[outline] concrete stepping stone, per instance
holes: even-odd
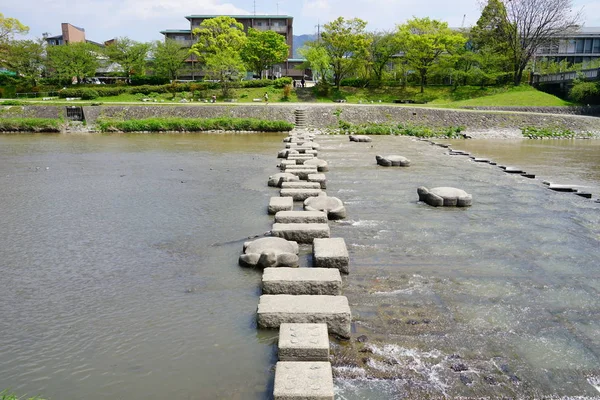
[[[514,167],[508,166],[504,168],[503,168],[506,173],[521,174],[526,172],[517,167]]]
[[[584,191],[582,191],[578,190],[578,191],[574,193],[578,196],[590,199],[592,198],[592,193]]]
[[[577,186],[573,185],[557,184],[550,184],[549,183],[548,188],[555,191],[566,192],[576,192],[577,190]]]
[[[317,189],[321,188],[321,186],[319,182],[302,181],[299,181],[295,182],[284,182],[281,184],[281,188],[284,189]]]
[[[372,138],[368,136],[364,135],[350,135],[349,138],[350,141],[355,142],[372,142]]]
[[[329,171],[328,165],[327,161],[312,157],[314,158],[305,161],[304,164],[306,166],[316,166],[319,173],[320,172],[325,172]]]
[[[245,242],[243,248],[243,253],[239,258],[239,264],[242,266],[266,268],[281,267],[298,267],[298,256],[299,248],[298,243],[275,237],[264,237],[253,241]]]
[[[324,192],[321,196],[313,197],[309,198],[304,201],[304,209],[308,211],[323,211],[327,213],[328,219],[333,220],[342,219],[346,217],[346,210],[341,200],[335,197],[329,197]]]
[[[278,357],[279,361],[328,361],[330,352],[328,332],[326,324],[293,324],[285,323],[280,325],[278,343]]]
[[[334,268],[345,274],[349,274],[349,256],[344,238],[329,238],[325,239],[317,238],[313,240],[313,254],[314,266],[320,268]]]
[[[268,214],[272,215],[278,212],[283,211],[293,211],[293,197],[271,197],[269,202],[268,209]]]
[[[405,157],[397,155],[390,155],[384,156],[376,155],[376,161],[378,165],[386,167],[393,166],[406,167],[410,166],[410,160]]]
[[[473,160],[474,162],[485,163],[490,163],[490,160],[486,158],[482,158],[474,157]]]
[[[287,166],[292,165],[298,165],[297,162],[297,160],[293,159],[283,159],[282,161],[281,159],[279,166],[281,170],[285,170]]]
[[[309,166],[305,167],[302,165],[298,166],[299,167],[303,167],[305,168],[301,168],[287,169],[286,167],[286,172],[297,176],[300,180],[307,180],[309,175],[314,174],[318,172],[316,168],[309,167]]]
[[[295,161],[295,164],[300,165],[304,165],[306,161],[307,161],[314,158],[314,156],[310,154],[301,154],[297,155],[292,155],[288,156],[287,160],[291,160]]]
[[[321,188],[314,189],[290,188],[282,188],[280,191],[280,197],[292,197],[294,201],[303,201],[310,197],[314,197],[318,196],[323,192]]]
[[[342,291],[342,282],[340,272],[334,269],[320,268],[266,268],[263,273],[262,282],[262,294],[269,294],[308,295],[329,295],[334,296],[341,295]]]
[[[460,155],[469,156],[470,154],[470,153],[465,151],[459,150],[450,150],[449,154],[452,155]]]
[[[269,176],[268,181],[268,186],[277,187],[281,187],[282,182],[297,182],[300,180],[298,176],[290,173],[288,173],[282,172],[284,173],[279,173]]]
[[[275,375],[274,390],[273,394],[274,400],[334,400],[334,389],[332,371],[330,362],[313,362],[279,361],[276,365]]]
[[[535,174],[529,173],[523,173],[520,175],[526,178],[533,179],[537,176]]]
[[[321,173],[316,173],[318,174],[309,174],[307,177],[307,181],[310,182],[316,182],[320,184],[321,189],[326,189],[326,184],[327,182],[326,175]]]
[[[330,238],[330,228],[328,224],[318,223],[274,223],[272,229],[272,235],[278,237],[304,244],[311,244],[315,238]]]
[[[422,201],[429,205],[437,207],[440,206],[451,206],[464,207],[471,206],[472,202],[472,196],[463,190],[450,187],[439,187],[428,189],[425,187],[420,187],[416,190],[419,196],[419,201]]]
[[[317,174],[317,166],[315,165],[296,165],[292,164],[290,165],[286,165],[285,168],[285,172],[292,173],[293,173],[293,170],[302,169],[310,169],[316,172]]]
[[[347,298],[343,296],[315,295],[260,295],[257,314],[257,323],[260,328],[270,328],[277,329],[283,323],[326,323],[330,333],[337,335],[343,338],[349,338],[351,333],[351,313]]]
[[[278,223],[327,223],[328,221],[326,213],[319,211],[281,211],[275,214],[275,222]]]
[[[284,149],[285,150],[280,150],[277,157],[280,158],[286,158],[291,155],[297,155],[301,154],[297,151],[296,150]]]

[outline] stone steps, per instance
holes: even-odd
[[[334,400],[334,392],[332,371],[330,362],[308,362],[280,361],[276,364],[274,388],[274,400]]]
[[[326,324],[297,324],[285,323],[280,325],[278,344],[278,357],[279,361],[329,361],[329,338]]]
[[[271,231],[273,236],[280,237],[290,241],[295,241],[304,244],[311,244],[315,238],[330,238],[330,228],[328,224],[320,223],[274,223]]]
[[[327,214],[323,212],[319,211],[280,211],[275,214],[275,223],[319,223],[326,224],[328,221]]]
[[[341,295],[342,289],[342,283],[341,276],[338,270],[325,268],[283,268],[265,268],[263,273],[262,282],[262,290],[263,294],[271,294],[276,295],[280,294],[297,295],[326,295],[337,296]]]

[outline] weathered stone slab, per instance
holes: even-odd
[[[243,266],[266,268],[281,267],[298,267],[298,256],[299,248],[296,242],[284,240],[276,237],[266,237],[243,243],[243,253],[239,258],[239,264]]]
[[[525,172],[521,169],[517,167],[514,167],[508,166],[504,168],[505,173],[521,174]]]
[[[293,170],[302,169],[310,169],[314,171],[316,174],[317,170],[317,166],[315,165],[295,165],[291,164],[293,165],[286,165],[285,168],[285,172],[293,173]]]
[[[490,161],[490,160],[486,158],[482,158],[474,157],[473,160],[475,162],[485,163],[489,163]]]
[[[349,256],[345,242],[343,238],[329,238],[325,239],[317,238],[313,240],[313,252],[314,266],[321,268],[334,268],[346,274],[349,272]]]
[[[329,170],[327,161],[313,157],[313,158],[304,162],[304,166],[316,166],[317,168],[318,172],[326,172]]]
[[[351,333],[351,313],[347,298],[343,296],[311,295],[261,295],[259,300],[257,316],[258,326],[262,328],[277,328],[283,323],[326,323],[330,333],[338,335],[344,338],[349,338]]]
[[[281,211],[275,214],[275,222],[278,223],[327,223],[328,221],[326,213],[319,211]]]
[[[290,158],[281,160],[279,165],[280,169],[285,170],[287,166],[292,165],[298,165],[296,160],[294,159],[288,159]]]
[[[575,185],[555,184],[550,184],[549,183],[548,188],[555,191],[566,192],[576,192],[579,188]]]
[[[326,186],[327,181],[326,176],[327,175],[320,173],[316,174],[309,174],[307,177],[308,182],[316,182],[320,184],[321,189],[326,189],[327,184]]]
[[[269,176],[268,182],[268,186],[279,187],[281,187],[282,182],[297,182],[300,180],[298,176],[293,174],[287,173],[279,173]]]
[[[305,167],[306,168],[296,169],[286,169],[286,172],[296,175],[300,180],[307,180],[309,175],[317,173],[317,170],[314,168]],[[298,167],[304,167],[303,165],[301,166]]]
[[[410,160],[405,157],[397,155],[390,155],[384,156],[376,155],[376,161],[378,165],[387,167],[391,166],[395,166],[406,167],[410,166]]]
[[[284,189],[317,189],[321,188],[320,183],[316,182],[304,181],[300,181],[296,182],[284,182],[281,184],[281,188]]]
[[[330,220],[342,219],[346,217],[346,210],[341,200],[335,197],[329,197],[324,193],[317,197],[313,197],[309,198],[304,201],[304,209],[308,211],[322,211],[326,212]]]
[[[592,194],[591,192],[583,191],[578,190],[578,191],[574,193],[578,196],[590,199],[592,198]]]
[[[268,268],[264,270],[262,281],[262,294],[314,295],[330,295],[334,296],[341,295],[342,289],[342,282],[340,273],[337,269],[319,268]]]
[[[470,153],[465,151],[459,150],[453,150],[451,149],[449,153],[451,155],[460,155],[469,156],[470,154]]]
[[[278,350],[278,357],[280,361],[329,361],[329,338],[326,324],[291,324],[285,323],[280,325],[279,329]]]
[[[288,189],[280,189],[280,197],[292,197],[294,201],[303,201],[310,197],[314,197],[318,196],[323,192],[320,188],[316,189],[299,189],[292,188]]]
[[[419,201],[422,201],[432,206],[451,206],[464,207],[471,206],[472,202],[472,196],[463,190],[450,187],[440,187],[429,189],[425,187],[419,187],[417,190],[419,197]]]
[[[304,223],[291,223],[287,224],[279,223],[274,223],[271,231],[274,236],[283,238],[287,240],[291,240],[300,243],[312,243],[315,238],[330,238],[330,228],[328,224],[314,223],[302,224]]]
[[[334,400],[334,390],[331,364],[328,362],[309,362],[279,361],[276,365],[274,388],[273,396],[275,400]]]
[[[350,141],[357,142],[372,142],[372,138],[368,136],[364,135],[350,135],[349,138]]]
[[[281,211],[293,211],[293,198],[289,197],[271,197],[269,202],[268,209],[268,213],[271,215]]]
[[[293,160],[295,161],[297,165],[303,165],[307,161],[314,158],[314,156],[310,154],[300,154],[296,155],[292,155],[288,156],[287,160]]]
[[[520,175],[526,178],[533,179],[537,176],[535,174],[529,173],[523,173]]]

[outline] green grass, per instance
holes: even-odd
[[[57,119],[41,118],[2,118],[0,121],[0,132],[46,132],[55,133],[60,132],[60,126],[62,121]]]
[[[45,400],[40,397],[34,396],[36,397],[19,397],[15,394],[6,390],[4,390],[0,392],[0,400]]]
[[[453,102],[448,104],[453,107],[474,106],[527,106],[534,107],[557,106],[569,106],[574,104],[547,93],[539,91],[532,87],[525,85],[517,87],[512,87],[508,88],[503,92],[486,96]]]
[[[587,137],[591,137],[594,135],[591,133],[576,133],[573,131],[565,128],[551,127],[538,128],[531,126],[521,128],[523,136],[527,137],[531,139],[554,138],[564,138]]]
[[[285,121],[273,121],[244,118],[215,118],[211,119],[177,118],[154,118],[135,120],[129,120],[99,119],[96,123],[101,132],[107,132],[187,132],[196,132],[220,130],[227,131],[245,131],[268,132],[283,132],[292,130],[294,125]]]
[[[421,125],[403,124],[368,123],[364,124],[352,124],[339,119],[339,128],[333,132],[336,134],[348,134],[371,135],[395,135],[419,137],[424,138],[457,138],[461,137],[461,133],[465,128],[460,126],[437,127],[425,126]]]

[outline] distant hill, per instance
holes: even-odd
[[[299,54],[297,53],[298,49],[302,47],[306,41],[313,41],[317,38],[315,34],[305,34],[303,35],[294,35],[293,38],[293,58],[300,58]]]

